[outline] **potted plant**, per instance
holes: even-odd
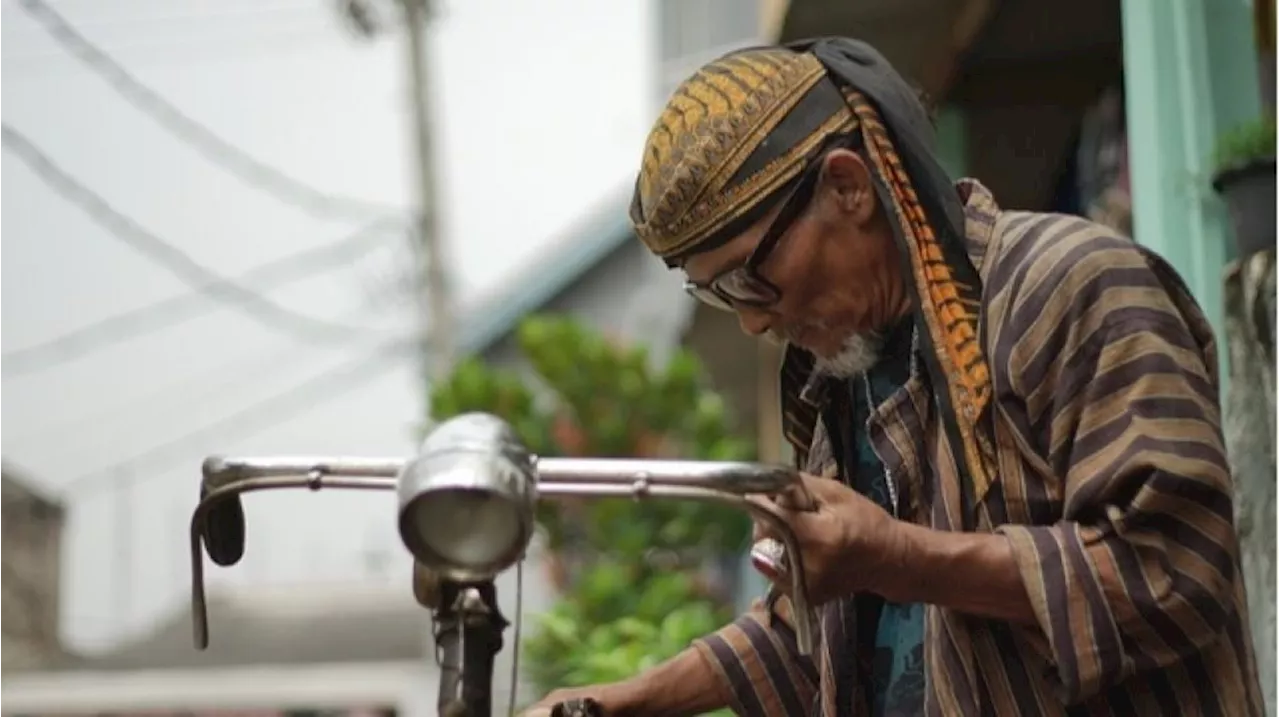
[[[1273,117],[1267,117],[1239,126],[1224,134],[1219,141],[1216,154],[1213,187],[1226,203],[1235,239],[1237,256],[1241,258],[1262,250],[1274,249],[1276,241],[1276,125]]]

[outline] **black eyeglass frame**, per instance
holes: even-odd
[[[786,233],[809,206],[822,173],[823,162],[828,152],[842,147],[861,151],[861,134],[854,132],[833,135],[823,142],[806,165],[797,182],[783,200],[781,209],[745,262],[739,266],[724,270],[705,282],[685,281],[684,288],[692,297],[715,308],[732,312],[736,306],[756,308],[768,308],[782,299],[781,289],[760,274],[759,268],[772,254]]]

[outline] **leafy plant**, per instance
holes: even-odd
[[[681,572],[650,576],[638,585],[632,570],[616,564],[597,564],[585,571],[571,596],[540,617],[538,634],[524,645],[530,678],[543,688],[561,685],[586,685],[613,682],[627,678],[679,653],[693,640],[723,625],[729,617],[727,609],[701,596],[693,580]]]
[[[745,546],[750,536],[750,520],[736,511],[714,504],[611,499],[582,502],[543,503],[539,509],[539,522],[559,566],[558,580],[565,593],[524,644],[530,678],[542,690],[621,680],[676,654],[694,639],[722,625],[729,617],[729,597],[709,583],[705,565]],[[438,420],[469,411],[487,411],[508,420],[526,445],[541,456],[658,457],[739,460],[752,458],[754,446],[733,434],[725,402],[703,383],[701,364],[691,352],[679,351],[659,368],[641,346],[626,347],[565,317],[539,316],[526,319],[516,334],[528,371],[491,366],[473,358],[463,362],[431,394],[432,415]]]
[[[1276,150],[1276,125],[1274,117],[1267,116],[1237,126],[1220,136],[1215,152],[1215,166],[1218,173],[1243,166],[1260,159],[1274,158]]]

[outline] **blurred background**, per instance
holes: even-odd
[[[741,336],[732,317],[697,308],[630,234],[626,215],[643,137],[669,92],[699,65],[736,47],[838,33],[871,41],[934,101],[940,153],[952,175],[979,177],[1005,207],[1085,214],[1157,249],[1176,266],[1215,322],[1222,342],[1227,433],[1239,488],[1246,579],[1267,696],[1275,707],[1274,0],[537,0],[3,0],[3,316],[3,711],[4,715],[249,714],[434,714],[438,671],[428,618],[410,594],[410,560],[395,530],[395,502],[386,495],[336,492],[256,495],[247,500],[249,546],[239,566],[210,572],[212,647],[203,653],[190,646],[187,528],[206,454],[409,455],[431,422],[474,408],[503,414],[539,454],[786,459],[777,424],[776,350]],[[617,679],[671,654],[762,593],[762,582],[741,563],[750,528],[739,516],[709,509],[609,503],[548,508],[523,577],[524,669],[512,684],[510,631],[495,683],[500,700],[514,688],[525,701],[552,687]],[[515,614],[515,575],[498,580],[504,613]]]

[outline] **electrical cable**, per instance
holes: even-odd
[[[201,264],[185,252],[144,228],[131,218],[111,206],[101,197],[62,169],[24,136],[6,124],[2,124],[3,146],[16,154],[54,191],[83,210],[87,215],[116,238],[164,268],[184,282],[208,296],[238,308],[268,327],[290,333],[309,340],[347,343],[355,336],[376,337],[377,333],[365,327],[343,325],[295,312],[280,305],[250,289],[220,275]]]
[[[189,413],[191,405],[210,405],[210,409],[238,396],[260,396],[262,383],[277,384],[280,378],[297,376],[304,369],[323,363],[324,353],[301,351],[295,342],[284,337],[284,345],[268,351],[258,350],[240,355],[210,368],[189,373],[163,384],[157,383],[112,404],[101,402],[94,405],[92,410],[73,417],[60,416],[60,420],[33,426],[23,426],[18,435],[10,435],[13,446],[52,440],[64,442],[66,436],[100,436],[107,442],[118,440],[118,435],[142,434],[149,429],[142,426],[173,425]],[[358,320],[369,313],[367,308],[362,308],[343,319]],[[102,431],[103,426],[109,426],[113,431]]]
[[[131,66],[138,68],[156,66],[169,70],[186,67],[231,64],[312,52],[331,43],[332,39],[328,34],[313,30],[259,33],[244,37],[210,38],[202,36],[197,40],[188,40],[181,36],[171,36],[159,42],[118,44],[111,49],[117,53],[128,53]],[[63,52],[51,50],[46,52],[11,51],[3,53],[3,69],[6,77],[11,74],[27,77],[33,77],[63,74],[77,67],[57,61],[67,56]],[[360,213],[357,218],[370,216],[369,212]]]
[[[350,262],[374,249],[379,234],[398,225],[399,220],[379,220],[344,238],[259,265],[230,280],[220,278],[197,285],[192,291],[118,313],[33,345],[4,352],[0,357],[0,367],[5,378],[57,367],[109,347],[184,323],[212,309],[207,295],[227,284],[252,285],[262,291],[351,266]]]
[[[247,390],[247,386],[278,378],[283,375],[296,376],[299,369],[299,350],[295,344],[269,352],[258,352],[218,365],[211,370],[199,372],[130,396],[126,400],[112,404],[94,404],[94,411],[28,428],[18,435],[10,435],[11,446],[55,440],[65,441],[67,436],[101,435],[103,425],[128,435],[131,424],[170,425],[178,418],[175,414],[185,414],[191,405],[202,405],[205,401],[224,400],[236,390]],[[104,436],[105,441],[115,440],[115,436]],[[138,421],[128,420],[137,415]]]
[[[514,626],[512,664],[510,672],[510,680],[508,700],[508,717],[516,717],[516,705],[519,682],[519,670],[523,613],[524,562],[527,556],[523,554],[516,564],[516,588]]]
[[[65,50],[99,75],[130,105],[150,116],[171,134],[187,143],[211,161],[222,166],[248,183],[316,216],[385,214],[389,212],[405,215],[409,210],[324,192],[287,175],[227,141],[182,111],[138,79],[114,59],[83,35],[59,13],[43,0],[19,0],[20,6]]]
[[[384,343],[354,359],[310,377],[288,389],[232,413],[173,439],[165,441],[108,466],[81,475],[58,487],[63,493],[72,492],[83,493],[101,485],[113,476],[129,474],[136,485],[157,476],[159,470],[170,465],[176,460],[188,460],[191,451],[200,449],[213,439],[221,441],[246,438],[273,427],[297,415],[352,391],[388,370],[393,361],[410,354],[417,344],[407,340],[392,340]],[[149,475],[138,475],[143,470],[150,471]]]
[[[185,23],[191,21],[202,23],[223,19],[239,22],[251,21],[255,24],[262,24],[261,18],[274,16],[317,17],[315,1],[270,3],[266,0],[258,0],[241,5],[225,0],[216,3],[217,7],[185,7],[175,12],[172,2],[151,3],[151,8],[146,7],[147,3],[137,3],[141,7],[130,8],[121,0],[115,0],[109,5],[102,4],[100,0],[90,0],[75,11],[78,16],[81,11],[108,10],[113,11],[87,20],[79,20],[76,25],[79,30],[118,27],[136,28],[171,23]],[[64,7],[78,5],[63,0],[56,4]],[[141,13],[128,12],[141,9]]]

